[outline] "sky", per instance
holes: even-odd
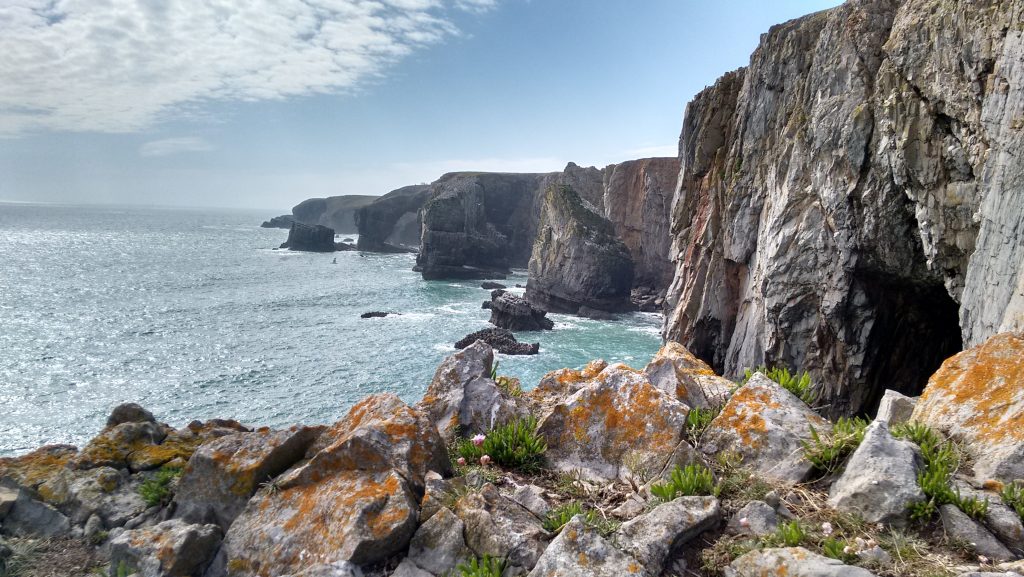
[[[675,156],[685,103],[724,73],[746,64],[761,35],[772,25],[840,3],[833,0],[251,0],[0,0],[0,201],[257,208],[284,212],[305,198],[347,194],[379,195],[404,185],[431,182],[446,172],[459,170],[542,172],[561,170],[567,162],[597,166],[648,156]]]

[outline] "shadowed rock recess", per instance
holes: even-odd
[[[747,67],[727,74],[688,104],[680,142],[681,170],[672,218],[674,278],[669,294],[665,338],[678,341],[728,376],[763,363],[808,369],[825,386],[821,396],[832,414],[872,410],[888,385],[916,395],[944,357],[999,332],[1024,328],[1024,198],[1021,194],[1024,93],[1024,42],[1020,25],[1024,1],[974,2],[858,0],[773,27],[762,39]]]

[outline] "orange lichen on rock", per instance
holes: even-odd
[[[47,445],[19,457],[7,458],[0,458],[0,479],[7,478],[19,485],[31,489],[35,489],[59,473],[61,469],[65,468],[71,460],[77,453],[77,449],[69,445]]]

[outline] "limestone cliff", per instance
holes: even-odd
[[[577,314],[583,307],[603,311],[616,312],[630,309],[629,296],[633,278],[633,263],[626,245],[616,237],[613,224],[587,207],[570,186],[554,185],[547,188],[538,232],[529,263],[529,278],[525,292],[527,300],[545,310]]]
[[[295,220],[305,224],[325,226],[334,229],[338,234],[356,233],[357,229],[355,219],[355,212],[374,201],[379,197],[363,195],[344,195],[324,198],[316,198],[308,199],[293,207],[292,214]]]
[[[833,413],[872,409],[886,386],[917,394],[943,358],[1000,330],[1024,328],[1024,202],[1019,161],[1024,113],[1023,1],[946,2],[939,0],[852,0],[839,7],[776,26],[763,36],[747,67],[726,75],[688,104],[680,141],[681,171],[674,201],[671,230],[675,275],[669,293],[665,337],[680,342],[730,376],[762,363],[808,368],[822,386],[822,399]]]
[[[400,188],[376,199],[371,203],[358,209],[355,213],[355,220],[359,235],[357,243],[359,250],[377,252],[402,252],[413,249],[419,245],[421,233],[420,218],[419,212],[430,193],[430,185],[413,185]]]

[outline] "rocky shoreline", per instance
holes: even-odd
[[[889,391],[874,422],[847,419],[831,422],[817,414],[816,394],[825,387],[765,369],[739,384],[723,378],[677,343],[670,343],[642,370],[596,360],[582,369],[555,370],[525,393],[514,380],[494,375],[492,348],[479,341],[443,361],[421,400],[412,407],[391,394],[370,395],[332,425],[255,428],[230,420],[194,422],[179,430],[162,423],[139,405],[115,407],[103,431],[84,447],[46,446],[21,457],[0,459],[0,527],[10,544],[0,546],[5,566],[25,561],[28,542],[81,551],[86,565],[64,574],[156,577],[443,576],[475,562],[503,567],[503,575],[720,575],[750,577],[770,574],[855,576],[1014,575],[1024,570],[1024,401],[1018,394],[1024,374],[1024,335],[1006,333],[946,360],[918,400]]]

